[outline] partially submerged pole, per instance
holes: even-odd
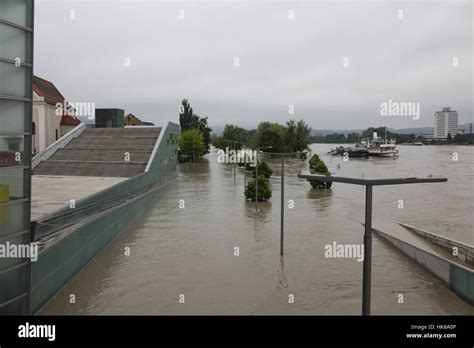
[[[364,247],[363,275],[362,304],[362,315],[370,315],[371,303],[371,276],[372,254],[372,200],[373,202],[372,192],[373,186],[378,186],[423,183],[431,183],[446,182],[448,178],[436,177],[420,178],[416,177],[400,178],[372,179],[341,177],[307,173],[300,173],[297,177],[309,180],[319,180],[351,184],[362,185],[366,187],[365,216]]]
[[[255,186],[255,210],[258,211],[258,150],[257,148],[256,161],[256,169]]]
[[[236,182],[236,164],[237,160],[236,149],[236,142],[234,142],[234,154],[235,158],[234,163],[234,185]]]
[[[362,308],[362,315],[370,315],[371,293],[371,273],[372,251],[372,186],[367,184],[366,189],[365,216],[364,250],[363,271]]]
[[[281,231],[280,250],[280,254],[283,255],[284,251],[284,156],[281,156]]]

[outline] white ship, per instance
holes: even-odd
[[[397,156],[399,151],[396,148],[396,139],[391,138],[388,142],[387,139],[382,140],[382,138],[377,136],[377,132],[373,132],[373,139],[361,140],[361,146],[367,149],[369,156],[386,157],[390,157]]]

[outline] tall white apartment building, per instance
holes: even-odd
[[[453,138],[457,134],[458,130],[458,112],[449,108],[451,107],[443,107],[442,111],[436,111],[434,115],[434,138],[442,138],[444,139],[448,137],[448,132]]]

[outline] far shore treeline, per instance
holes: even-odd
[[[359,143],[361,139],[372,138],[374,131],[379,136],[388,140],[395,138],[398,144],[412,144],[418,142],[435,145],[449,144],[468,145],[473,144],[474,136],[471,134],[456,134],[454,137],[449,134],[447,140],[433,139],[428,139],[422,135],[410,134],[402,134],[393,132],[383,127],[370,127],[361,133],[352,132],[348,134],[336,133],[324,135],[318,135],[314,136],[310,135],[311,129],[303,119],[297,122],[290,120],[284,125],[268,122],[261,122],[257,129],[247,130],[236,125],[227,123],[221,136],[215,135],[211,136],[211,142],[215,147],[223,149],[226,147],[232,148],[234,142],[239,143],[238,148],[245,146],[250,148],[272,146],[271,150],[264,150],[262,151],[281,152],[294,152],[307,150],[309,144],[316,143],[341,144],[352,144]]]
[[[196,115],[187,99],[183,99],[180,108],[179,116],[181,129],[181,135],[179,143],[179,161],[194,161],[209,152],[210,144],[223,150],[227,147],[231,149],[252,148],[250,149],[263,148],[262,151],[277,153],[299,152],[302,157],[311,143],[350,144],[359,143],[361,139],[372,138],[374,131],[379,136],[388,140],[394,138],[398,144],[408,144],[419,143],[436,145],[449,144],[472,145],[474,137],[471,133],[454,135],[448,134],[447,139],[428,139],[422,135],[395,133],[383,127],[370,127],[361,133],[354,132],[347,134],[337,133],[322,135],[311,135],[311,127],[302,119],[297,121],[289,119],[285,124],[266,121],[260,123],[257,128],[248,130],[233,124],[226,124],[222,135],[215,134],[211,136],[212,129],[208,126],[208,118]]]
[[[451,144],[468,145],[473,144],[474,136],[471,134],[457,134],[453,136],[449,133],[446,140],[436,139],[429,139],[422,135],[410,134],[402,134],[393,132],[383,127],[370,127],[361,133],[354,132],[346,134],[338,133],[310,136],[310,143],[348,144],[357,143],[362,139],[367,138],[372,138],[373,132],[377,132],[379,136],[383,138],[386,136],[387,140],[394,138],[398,144],[411,144],[416,142],[420,142],[426,144],[438,145],[447,144]]]

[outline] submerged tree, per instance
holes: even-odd
[[[189,129],[182,132],[179,142],[180,154],[179,159],[181,162],[186,161],[194,161],[204,155],[206,151],[204,140],[202,133],[199,129]]]
[[[285,134],[285,144],[287,152],[300,152],[308,150],[309,142],[309,138],[311,129],[305,121],[302,119],[296,122],[294,120],[290,120],[286,123]]]
[[[317,154],[314,154],[310,160],[309,163],[310,170],[311,174],[319,174],[328,176],[331,175],[327,167]],[[315,180],[308,180],[314,189],[315,188],[324,188],[328,189],[331,187],[332,183],[331,181]]]
[[[300,121],[289,120],[286,124],[286,126],[276,123],[266,122],[261,122],[258,127],[256,137],[257,146],[262,147],[266,147],[271,146],[271,149],[265,150],[263,151],[274,152],[300,152],[308,150],[309,140],[311,129],[305,121],[301,119]]]
[[[188,100],[187,99],[183,99],[181,104],[180,107],[180,121],[181,131],[183,132],[189,129],[196,128],[198,128],[198,121],[199,117],[193,113],[193,110]]]
[[[179,119],[182,132],[186,131],[190,129],[199,129],[203,135],[203,139],[205,148],[205,153],[209,153],[209,145],[211,141],[210,133],[212,130],[208,125],[208,118],[204,117],[202,118],[195,114],[187,99],[183,99],[180,108]]]
[[[265,201],[272,197],[272,191],[270,181],[264,175],[259,175],[258,180],[258,201]],[[247,200],[255,201],[255,190],[256,180],[252,178],[247,184],[245,191],[245,196]]]
[[[287,139],[285,137],[285,127],[277,123],[273,123],[265,121],[260,123],[257,129],[256,139],[256,143],[258,147],[272,147],[269,149],[265,149],[262,151],[281,152],[285,152],[285,144]]]
[[[262,175],[267,178],[270,178],[273,172],[273,171],[270,167],[267,162],[263,161],[259,161],[258,166],[258,172],[259,176]],[[253,177],[255,178],[256,172],[256,167],[249,167],[251,168]]]
[[[208,153],[210,149],[211,137],[210,132],[211,134],[212,129],[208,126],[208,117],[202,117],[204,118],[199,118],[198,127],[201,131],[203,136],[205,148],[205,153]]]

